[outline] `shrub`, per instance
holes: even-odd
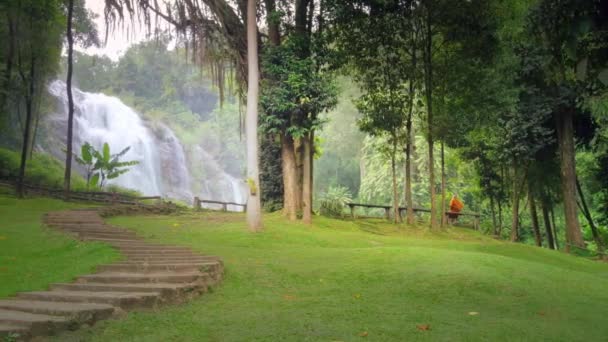
[[[351,202],[352,198],[349,189],[345,187],[339,186],[330,186],[327,192],[323,194],[320,203],[320,211],[321,215],[332,217],[343,217],[344,209],[347,204]]]
[[[64,165],[52,156],[44,153],[34,153],[33,158],[27,162],[25,178],[26,183],[42,187],[57,189],[63,188],[64,172]],[[12,151],[4,148],[0,148],[0,178],[14,180],[18,179],[20,163],[20,153],[16,151]],[[79,174],[72,172],[71,187],[72,191],[87,191],[86,180]],[[139,192],[114,185],[107,185],[106,190],[110,192],[114,192],[137,197],[142,196]]]

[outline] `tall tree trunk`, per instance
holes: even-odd
[[[540,232],[535,200],[533,192],[532,185],[528,179],[528,199],[529,207],[531,218],[532,226],[535,239],[536,246],[542,247],[542,238]]]
[[[597,248],[600,253],[604,251],[605,247],[597,227],[594,222],[586,202],[582,188],[577,177],[576,181],[576,185],[580,200],[582,201],[580,206],[584,216],[586,218],[591,229],[594,240],[596,242]]]
[[[301,139],[294,140],[295,151],[296,169],[296,186],[296,212],[301,215],[303,208],[303,188],[304,166],[304,149],[303,138],[299,138]]]
[[[412,150],[411,137],[412,132],[411,127],[411,119],[408,119],[407,128],[407,139],[405,153],[406,153],[405,170],[405,195],[406,217],[406,221],[408,225],[414,224],[414,214],[412,196],[412,181],[411,168],[412,170],[411,154]]]
[[[64,196],[66,200],[69,199],[70,188],[71,184],[71,171],[73,155],[73,126],[74,106],[72,88],[73,60],[73,40],[72,23],[74,0],[69,0],[68,5],[67,30],[68,49],[67,70],[67,79],[66,84],[68,100],[68,111],[67,130],[66,153],[64,180]]]
[[[280,22],[276,15],[276,5],[275,0],[265,0],[265,4],[267,13],[266,18],[267,18],[268,34],[269,40],[272,45],[276,46],[280,45],[280,32],[279,28]]]
[[[5,91],[0,92],[0,112],[4,111],[7,107],[8,99],[8,90],[11,89],[12,77],[12,71],[15,52],[15,29],[12,16],[8,10],[6,11],[8,30],[9,34],[8,47],[7,51],[5,68],[4,73],[4,83],[1,88]]]
[[[492,222],[493,226],[492,225],[493,231],[493,235],[498,235],[497,217],[496,216],[495,205],[494,196],[490,196],[490,205],[492,218]]]
[[[32,123],[33,99],[35,95],[35,81],[36,77],[35,72],[36,71],[35,66],[36,61],[34,57],[32,57],[30,62],[29,81],[29,88],[26,92],[25,100],[26,104],[26,118],[23,138],[21,158],[17,188],[17,197],[23,198],[25,194],[24,185],[28,150],[28,145],[30,141],[31,125]],[[22,72],[22,79],[25,85],[27,83],[27,79]]]
[[[556,121],[559,152],[560,154],[560,169],[561,183],[564,207],[564,215],[566,226],[566,251],[569,252],[571,247],[575,247],[584,248],[585,246],[581,231],[577,213],[576,196],[576,181],[575,158],[573,119],[573,110],[570,108],[565,108],[560,114]]]
[[[393,138],[391,154],[391,164],[393,196],[393,220],[396,225],[399,219],[399,197],[397,184],[396,165],[397,141],[396,135],[393,133]]]
[[[288,218],[289,220],[294,221],[297,219],[297,205],[296,198],[298,194],[297,191],[297,173],[293,138],[288,135],[283,135],[281,141],[281,152],[282,162],[284,201],[284,213]]]
[[[511,241],[514,242],[518,241],[520,237],[519,234],[519,213],[520,191],[520,185],[518,181],[517,169],[517,165],[513,165],[513,178],[512,201],[512,214],[511,237]]]
[[[303,147],[303,180],[302,203],[302,218],[305,224],[312,224],[312,200],[311,202],[312,195],[312,186],[311,182],[312,178],[311,176],[312,168],[311,169],[312,163],[312,156],[311,152],[312,148],[311,133],[307,133],[302,139]]]
[[[501,236],[502,232],[503,225],[502,204],[502,200],[500,199],[497,200],[498,212],[498,236]]]
[[[556,249],[555,247],[552,228],[550,219],[549,214],[548,205],[547,207],[546,199],[543,198],[541,201],[541,206],[543,218],[547,240],[548,247],[551,249]]]
[[[445,164],[444,147],[444,143],[445,142],[441,141],[441,227],[444,227],[446,224],[446,183]]]
[[[431,204],[430,223],[431,227],[436,227],[436,205],[435,182],[433,148],[434,150],[433,131],[433,121],[432,98],[433,81],[432,54],[432,35],[431,10],[427,2],[427,13],[425,22],[426,28],[426,36],[424,52],[425,72],[425,88],[427,112],[428,146],[429,162],[429,189]]]
[[[552,205],[549,210],[550,212],[551,220],[552,224],[554,241],[556,249],[559,249],[559,239],[557,233],[557,229],[554,211],[554,207]]]
[[[260,200],[261,192],[259,178],[259,164],[258,151],[259,147],[257,130],[258,126],[258,106],[259,84],[258,53],[258,38],[256,15],[256,0],[248,0],[247,7],[247,49],[248,71],[248,83],[247,102],[246,125],[247,157],[247,171],[249,187],[249,193],[247,205],[247,219],[249,230],[255,232],[262,230],[261,202]]]

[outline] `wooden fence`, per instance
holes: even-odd
[[[96,191],[85,192],[79,191],[71,191],[69,194],[69,199],[73,200],[111,204],[126,204],[137,205],[144,204],[141,202],[148,200],[154,200],[156,204],[163,204],[162,196],[146,196],[140,197],[127,195],[114,192],[102,192]],[[63,190],[33,185],[24,183],[23,186],[25,193],[63,199],[65,198],[65,194]],[[6,181],[0,181],[0,184],[8,186],[16,186],[16,182]]]
[[[390,214],[393,207],[389,205],[366,204],[358,203],[349,203],[347,204],[350,209],[351,217],[356,220],[355,207],[371,208],[375,208],[384,209],[386,219],[390,221]],[[465,213],[459,212],[459,213],[447,211],[443,214],[446,216],[446,222],[450,223],[449,216],[454,216],[458,217],[463,216],[468,216],[473,217],[473,227],[476,231],[479,229],[480,219],[480,214],[476,213]],[[398,207],[399,215],[400,220],[404,217],[404,213],[407,209],[407,207]],[[430,209],[422,208],[412,208],[415,213],[419,212],[423,212],[430,213],[431,211]]]
[[[198,197],[194,197],[193,205],[196,210],[198,210],[202,209],[202,204],[216,204],[221,205],[222,209],[222,211],[227,211],[228,209],[228,205],[237,206],[243,207],[243,210],[246,211],[248,205],[244,204],[231,202],[226,202],[213,200],[209,200],[201,199]]]

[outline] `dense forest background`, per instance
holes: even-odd
[[[599,1],[469,1],[453,7],[449,1],[379,2],[328,0],[324,2],[302,1],[294,8],[264,1],[261,25],[261,195],[267,211],[283,209],[292,220],[300,216],[308,198],[302,194],[310,186],[315,211],[322,211],[324,203],[338,203],[339,209],[348,202],[432,208],[432,217],[420,216],[415,219],[441,225],[449,198],[456,193],[464,201],[466,210],[482,214],[482,230],[500,237],[553,248],[577,248],[582,253],[601,251],[608,238],[608,130],[607,7]],[[77,52],[73,60],[75,88],[115,96],[142,114],[153,127],[157,122],[170,126],[187,149],[200,144],[212,152],[223,168],[236,177],[244,178],[243,64],[243,40],[230,36],[243,33],[242,6],[223,25],[233,25],[231,32],[215,31],[206,44],[183,33],[198,32],[182,6],[176,6],[173,20],[181,39],[168,32],[156,32],[150,40],[130,47],[118,61]],[[62,53],[65,41],[66,3],[56,0],[21,0],[3,4],[0,22],[0,68],[2,171],[5,177],[15,176],[20,150],[44,167],[53,161],[35,151],[45,151],[45,118],[57,111],[57,102],[45,90],[53,79],[64,79],[67,62]],[[76,45],[81,48],[100,44],[102,39],[82,1],[75,1],[74,14]],[[107,5],[110,14],[122,2]],[[178,4],[194,5],[189,0],[179,0]],[[142,1],[142,12],[152,5]],[[311,178],[303,175],[313,169]]]

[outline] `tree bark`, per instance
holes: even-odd
[[[502,216],[503,218],[502,211],[502,201],[500,200],[498,200],[498,235],[501,236],[503,227],[503,221]]]
[[[541,199],[541,206],[543,218],[547,240],[548,247],[551,249],[556,249],[555,247],[552,228],[549,213],[548,207],[545,199]]]
[[[446,214],[445,216],[446,208],[446,181],[445,168],[444,143],[445,142],[441,141],[441,227],[444,227],[446,223]]]
[[[573,110],[570,108],[565,108],[560,114],[556,121],[559,153],[560,153],[560,171],[562,192],[564,207],[564,215],[566,226],[566,251],[569,252],[571,247],[585,248],[585,246],[578,218],[576,200],[576,181],[575,158],[573,119]]]
[[[528,180],[528,199],[532,225],[536,246],[542,247],[542,238],[540,232],[535,200],[532,187],[532,184]]]
[[[67,64],[67,77],[66,84],[68,100],[68,111],[67,130],[66,153],[64,177],[64,199],[69,199],[71,183],[71,173],[73,154],[73,127],[74,105],[72,89],[73,59],[73,38],[72,25],[74,0],[69,0],[68,5],[67,30],[68,51]]]
[[[559,249],[559,243],[558,239],[556,222],[555,218],[554,209],[552,205],[549,210],[550,212],[551,220],[552,224],[554,241],[556,249]]]
[[[597,227],[594,222],[586,202],[582,188],[577,177],[576,181],[576,185],[580,200],[582,201],[580,206],[584,216],[587,220],[590,227],[595,241],[599,252],[604,252],[605,247]]]
[[[24,189],[25,174],[27,161],[28,146],[30,141],[31,126],[32,120],[33,99],[35,95],[35,82],[36,72],[35,65],[36,61],[34,57],[32,57],[30,62],[29,81],[29,88],[26,92],[25,100],[26,104],[26,118],[23,138],[21,158],[17,188],[17,197],[23,198],[25,194]],[[27,84],[27,79],[22,71],[21,73],[23,82]]]
[[[514,242],[518,241],[520,237],[519,234],[519,213],[520,191],[520,186],[518,181],[517,170],[516,165],[513,168],[513,176],[512,213],[511,237],[511,241]]]
[[[399,199],[397,183],[396,166],[397,141],[396,135],[394,133],[392,138],[393,138],[391,154],[391,164],[393,196],[393,220],[396,225],[399,219]]]
[[[424,53],[425,71],[425,89],[427,110],[428,140],[429,168],[429,190],[431,203],[430,222],[431,227],[436,227],[436,201],[435,186],[434,163],[433,148],[434,150],[433,131],[433,121],[432,98],[433,77],[432,76],[432,38],[431,15],[431,10],[427,2],[427,13],[425,22],[426,26],[426,36]]]
[[[312,224],[312,185],[311,183],[312,179],[311,175],[312,169],[312,148],[311,133],[307,133],[302,139],[303,147],[303,180],[302,203],[302,218],[305,224]]]
[[[408,226],[414,223],[414,216],[412,196],[412,186],[411,182],[412,178],[411,173],[412,164],[411,160],[412,150],[412,124],[413,102],[414,89],[413,82],[410,80],[409,92],[410,96],[408,107],[408,116],[406,122],[406,128],[405,171],[405,201],[407,222]]]
[[[292,137],[288,135],[283,135],[281,139],[281,146],[282,168],[283,175],[284,207],[284,213],[290,221],[295,221],[297,218],[297,205],[296,201],[297,193],[297,174],[294,147],[294,142]]]
[[[497,236],[498,234],[497,218],[496,216],[495,205],[494,196],[490,196],[490,206],[492,218],[493,230],[493,235]]]
[[[280,22],[276,16],[274,15],[276,11],[276,5],[275,0],[265,0],[267,24],[268,28],[268,34],[270,43],[274,46],[280,45]]]
[[[259,161],[258,154],[259,146],[257,129],[258,127],[258,106],[259,84],[258,53],[258,37],[256,17],[256,0],[248,0],[247,7],[247,44],[248,78],[247,107],[246,120],[247,158],[247,171],[249,187],[249,193],[247,205],[247,219],[249,230],[253,232],[262,231],[261,200],[260,202],[261,192],[259,178]]]
[[[304,153],[303,138],[299,138],[301,139],[294,140],[295,151],[296,169],[296,198],[295,196],[296,204],[296,213],[301,215],[303,207],[303,188],[304,166]]]
[[[8,9],[6,13],[7,18],[7,22],[9,35],[8,48],[6,58],[6,64],[4,72],[5,76],[3,87],[3,92],[0,92],[0,96],[2,100],[0,102],[0,112],[4,110],[7,106],[8,98],[8,92],[5,91],[11,88],[13,62],[15,53],[15,30],[12,17]]]

